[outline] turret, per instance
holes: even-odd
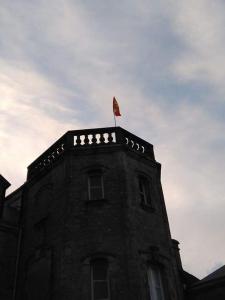
[[[182,300],[179,293],[178,281],[176,277],[174,258],[168,221],[160,179],[161,166],[155,159],[153,147],[150,143],[119,127],[101,128],[69,131],[48,149],[28,167],[28,175],[23,199],[22,224],[23,230],[17,289],[17,299],[48,299],[49,295],[56,300],[72,299],[87,300],[135,300],[139,299],[148,300],[165,300],[169,299]]]

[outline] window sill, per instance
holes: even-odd
[[[84,203],[87,205],[100,206],[106,204],[108,202],[107,199],[103,198],[99,199],[91,200],[88,200]]]

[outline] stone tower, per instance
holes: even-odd
[[[179,273],[181,269],[178,246],[171,238],[160,178],[161,166],[155,159],[152,145],[119,127],[104,128],[69,131],[48,149],[29,166],[27,180],[23,187],[19,250],[18,264],[16,274],[15,300],[73,300],[183,300]]]

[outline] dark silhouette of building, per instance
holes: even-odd
[[[71,300],[144,300],[225,299],[208,297],[207,288],[214,292],[224,293],[224,288],[218,287],[218,276],[200,281],[183,270],[179,252],[178,242],[171,237],[161,184],[161,165],[155,160],[153,146],[140,138],[119,127],[104,128],[69,131],[33,162],[28,168],[27,180],[20,188],[5,198],[5,191],[9,184],[1,175],[0,180],[0,202],[1,212],[0,235],[0,273],[2,277],[0,281],[0,300],[7,300]]]
[[[186,292],[186,296],[188,300],[221,300],[225,299],[225,266],[222,266],[222,267],[207,276],[201,280],[195,280],[189,287]]]

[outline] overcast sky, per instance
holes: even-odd
[[[186,270],[201,278],[225,263],[225,134],[225,2],[221,0],[122,0],[118,1],[92,0],[20,0],[14,1],[0,0],[0,173],[12,183],[11,192],[26,180],[26,167],[66,131],[85,128],[113,126],[112,107],[112,96],[116,96],[119,102],[122,115],[117,121],[120,126],[145,139],[154,145],[156,158],[162,165],[162,182],[173,239],[179,239],[183,266]]]

